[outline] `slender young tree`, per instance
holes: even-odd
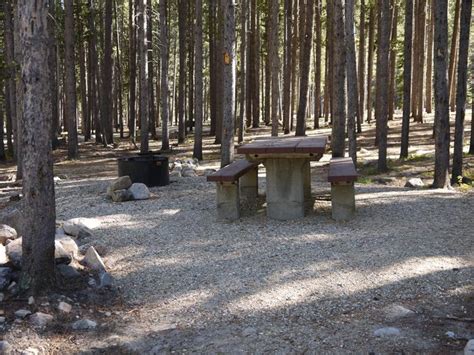
[[[454,18],[452,35],[451,44],[450,56],[449,63],[448,80],[449,90],[449,100],[451,108],[451,112],[455,110],[455,105],[456,73],[456,61],[458,50],[459,24],[461,4],[461,0],[455,0]]]
[[[388,98],[388,120],[393,120],[394,111],[395,105],[396,77],[396,60],[397,56],[396,49],[397,34],[398,24],[398,6],[396,0],[391,0],[392,12],[392,23],[390,45],[389,63],[390,67],[390,82]]]
[[[375,24],[376,20],[375,11],[375,6],[373,3],[370,7],[369,18],[369,32],[368,57],[367,64],[368,68],[367,73],[367,122],[370,123],[372,116],[372,91],[373,61],[375,49],[374,50],[375,36]]]
[[[457,82],[456,112],[455,129],[454,148],[452,174],[451,183],[456,184],[458,177],[462,177],[463,169],[463,154],[464,132],[464,127],[465,111],[467,92],[467,74],[469,47],[470,26],[471,22],[472,0],[464,0],[462,3],[460,18],[459,56],[458,57],[457,69],[458,73]]]
[[[105,0],[104,23],[104,51],[102,61],[102,90],[101,121],[103,140],[103,145],[112,144],[113,140],[112,114],[111,110],[112,106],[112,82],[113,84],[112,71],[113,66],[112,57],[112,21],[113,5],[112,0]]]
[[[50,78],[48,69],[49,37],[47,21],[48,11],[48,0],[18,0],[17,7],[19,23],[19,34],[21,53],[20,69],[23,86],[22,115],[23,124],[21,133],[23,150],[23,218],[22,222],[24,230],[22,248],[23,253],[20,286],[23,291],[33,294],[39,294],[52,288],[55,282],[55,230],[56,226],[55,199],[53,176],[53,162],[51,148],[51,118],[52,114],[51,103]],[[68,7],[73,4],[66,1]]]
[[[195,128],[195,134],[193,156],[199,160],[203,160],[202,149],[202,136],[203,114],[203,33],[202,24],[203,26],[202,17],[202,0],[195,0],[196,21],[195,22],[194,41],[195,51],[194,49],[195,63],[194,67],[195,83],[195,89],[194,111],[196,123]]]
[[[137,49],[136,42],[136,20],[135,5],[134,0],[129,0],[129,46],[130,44],[129,53],[129,117],[128,122],[129,136],[133,144],[135,144],[136,138],[136,74],[137,70],[136,65],[136,53]]]
[[[359,95],[359,111],[357,119],[357,132],[360,133],[362,132],[362,123],[364,119],[365,90],[365,33],[366,21],[365,8],[366,10],[365,0],[361,0],[360,10],[359,37],[359,52],[358,75],[359,85],[358,89]]]
[[[241,36],[240,51],[240,93],[239,102],[240,106],[237,131],[238,131],[238,141],[240,144],[243,140],[245,128],[244,115],[246,111],[246,94],[247,86],[246,88],[247,80],[247,67],[246,63],[247,61],[246,57],[247,47],[247,25],[248,5],[247,0],[243,0],[241,4],[240,21],[241,21],[240,38]],[[202,47],[201,49],[201,56],[202,54]],[[201,30],[202,33],[202,27]]]
[[[140,97],[139,101],[140,111],[139,110],[140,118],[140,151],[146,154],[149,150],[149,104],[148,57],[148,47],[146,34],[147,28],[146,0],[138,0],[138,19],[139,63],[139,89]]]
[[[383,172],[387,170],[387,134],[388,104],[389,74],[389,55],[390,33],[390,6],[388,1],[384,0],[378,0],[378,7],[379,16],[378,23],[378,35],[377,58],[376,85],[377,94],[375,112],[377,141],[379,154],[378,159],[378,171]]]
[[[186,135],[185,124],[185,98],[186,92],[185,88],[186,78],[186,47],[187,25],[186,26],[187,14],[188,0],[178,0],[178,25],[179,47],[179,68],[178,99],[178,143],[184,143]]]
[[[315,63],[315,71],[314,83],[315,87],[314,118],[314,129],[319,129],[319,119],[321,116],[321,67],[322,45],[322,29],[321,22],[322,0],[316,0],[315,11]]]
[[[434,9],[432,2],[434,0],[428,0],[430,12],[429,17],[429,22],[427,28],[427,52],[426,75],[426,84],[425,99],[426,113],[432,113],[432,79],[433,49],[433,37],[434,13],[433,9]]]
[[[147,0],[147,5],[146,9],[147,15],[147,22],[146,35],[147,39],[148,67],[148,76],[149,106],[149,129],[152,139],[156,139],[156,124],[157,120],[156,115],[155,99],[154,80],[154,70],[153,35],[153,4],[152,0]]]
[[[402,126],[401,145],[400,158],[408,158],[409,134],[411,99],[412,59],[412,48],[413,26],[413,0],[407,0],[405,4],[404,46],[403,89],[403,111]]]
[[[162,135],[162,145],[161,149],[165,151],[169,150],[169,133],[168,129],[169,115],[169,95],[168,72],[169,61],[168,56],[168,39],[167,6],[167,0],[160,0],[159,6],[160,24],[160,46],[161,68],[161,88],[160,92],[161,102]]]
[[[280,93],[279,86],[279,71],[280,63],[278,51],[279,45],[278,32],[279,20],[278,22],[279,14],[279,0],[270,0],[270,37],[271,37],[269,45],[270,51],[269,51],[271,67],[271,114],[272,136],[278,136],[279,110],[279,97]],[[308,0],[308,2],[313,2],[313,0]]]
[[[14,30],[13,21],[13,10],[11,4],[11,0],[6,0],[4,3],[4,30],[5,52],[5,64],[7,72],[6,99],[7,97],[7,128],[8,144],[7,146],[10,154],[13,154],[14,160],[18,161],[17,157],[18,149],[18,142],[17,127],[18,123],[17,114],[17,105],[16,98],[17,100],[16,70],[14,54],[14,38],[13,34]],[[12,140],[12,135],[13,137],[13,143]]]
[[[68,132],[68,159],[74,159],[78,158],[77,122],[76,111],[76,89],[75,66],[75,54],[74,47],[75,37],[73,0],[64,0],[65,12],[65,26],[64,30],[65,52],[65,82],[66,104],[66,118],[68,122],[67,126]]]
[[[50,72],[51,79],[50,84],[52,107],[52,129],[51,129],[53,149],[57,144],[57,135],[59,123],[58,98],[58,89],[57,66],[57,56],[56,29],[56,5],[54,0],[49,0],[48,9],[49,12],[48,17],[48,25],[50,44],[50,50],[48,56],[48,68]]]
[[[223,45],[223,55],[221,60],[223,65],[224,82],[223,89],[223,95],[224,111],[222,129],[221,163],[221,167],[229,164],[233,161],[234,153],[234,111],[235,89],[235,79],[234,75],[235,67],[235,0],[221,0],[224,20]]]
[[[284,134],[289,134],[290,130],[290,108],[291,82],[292,40],[292,0],[285,0],[284,3],[285,34],[284,39],[285,46],[284,47],[284,56],[283,79],[283,100],[282,104],[283,108],[283,128]]]
[[[449,110],[449,89],[447,77],[447,71],[448,67],[447,63],[448,57],[447,49],[448,39],[448,7],[447,0],[434,0],[435,11],[434,48],[434,69],[435,113],[435,166],[433,188],[445,188],[449,186],[449,151],[450,143]]]

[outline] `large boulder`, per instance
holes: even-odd
[[[1,244],[0,245],[0,266],[2,266],[8,264],[9,260],[9,259],[6,253],[6,247]]]
[[[69,254],[71,258],[76,258],[79,254],[79,248],[75,240],[69,236],[63,235],[56,235],[55,239],[56,239],[57,244],[58,242],[67,254]]]
[[[128,190],[126,189],[122,189],[120,190],[116,190],[111,193],[111,197],[114,202],[125,202],[130,200],[133,199],[132,193]]]
[[[100,221],[94,218],[73,218],[63,223],[63,228],[66,234],[79,238],[92,235],[92,230],[100,226]]]
[[[131,186],[128,190],[131,194],[133,200],[145,200],[150,198],[150,192],[148,188],[145,184],[141,183],[135,183],[131,185]]]
[[[20,210],[16,208],[14,208],[2,214],[0,218],[0,223],[7,225],[15,229],[18,234],[22,236],[23,229],[22,229],[24,224],[23,222],[23,218],[22,214]]]
[[[112,198],[112,194],[114,191],[121,190],[127,190],[132,184],[131,178],[128,176],[122,176],[112,182],[109,186],[107,190],[107,195]]]
[[[10,263],[13,267],[18,269],[21,268],[22,250],[22,239],[21,237],[12,241],[6,245],[6,253],[10,261]]]
[[[406,182],[405,187],[414,188],[423,188],[425,185],[421,178],[411,178]]]
[[[5,244],[7,240],[12,240],[17,238],[17,233],[15,229],[9,226],[4,224],[0,224],[0,244]]]

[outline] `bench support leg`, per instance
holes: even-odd
[[[257,203],[258,191],[258,167],[254,168],[241,177],[239,182],[240,186],[240,191],[242,202],[252,208],[256,207]]]
[[[239,185],[237,182],[231,183],[220,183],[216,183],[217,195],[217,206],[218,218],[224,220],[236,220],[240,218],[240,206]]]
[[[287,220],[305,217],[305,189],[305,178],[308,170],[306,168],[307,159],[281,159],[266,159],[264,163],[267,170],[267,214],[269,218],[280,220]]]
[[[331,186],[332,208],[332,218],[337,221],[350,220],[353,216],[355,212],[355,200],[354,183],[332,183]]]
[[[306,161],[303,168],[304,174],[304,189],[305,205],[305,209],[308,210],[312,210],[312,209],[314,205],[314,199],[312,198],[311,185],[311,173],[310,160]]]

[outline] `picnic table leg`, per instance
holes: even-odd
[[[266,167],[267,203],[267,215],[271,218],[281,220],[289,220],[304,217],[305,213],[305,185],[305,181],[307,173],[307,159],[289,159],[282,158],[278,159],[266,159],[264,163]]]
[[[312,209],[312,208],[314,204],[314,200],[312,199],[311,188],[311,171],[310,162],[311,161],[307,160],[304,165],[303,170],[304,168],[304,187],[305,205],[306,209]]]
[[[235,220],[240,218],[240,203],[239,188],[239,184],[234,182],[216,182],[217,196],[217,210],[219,219],[228,220]]]
[[[247,206],[252,208],[256,207],[257,203],[258,191],[258,167],[255,167],[242,176],[239,181],[240,187],[240,192],[242,200]]]
[[[354,182],[341,182],[339,183],[332,183],[331,186],[332,208],[332,218],[337,221],[345,221],[350,220],[353,216],[355,212],[355,203]]]

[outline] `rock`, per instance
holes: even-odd
[[[197,175],[194,169],[190,167],[186,167],[188,168],[183,168],[182,173],[181,173],[183,177],[196,177]]]
[[[170,178],[180,178],[182,177],[181,170],[174,170],[169,174],[170,176]]]
[[[69,236],[63,235],[56,235],[55,240],[60,243],[60,244],[65,251],[69,254],[71,258],[76,258],[79,254],[79,248],[75,240]]]
[[[81,237],[87,235],[92,235],[91,230],[98,228],[100,225],[100,221],[94,218],[73,218],[63,223],[63,228],[66,234],[76,237]]]
[[[116,190],[111,193],[111,197],[114,202],[125,202],[131,200],[132,200],[132,195],[130,191],[128,190],[123,189],[121,190]]]
[[[114,279],[113,278],[109,273],[105,272],[101,272],[99,275],[99,288],[109,288],[113,287],[114,283]]]
[[[0,266],[1,266],[5,265],[9,263],[9,259],[6,252],[6,247],[4,245],[0,244]]]
[[[216,169],[206,169],[203,174],[204,176],[208,176],[211,175],[217,171]]]
[[[21,352],[21,355],[39,355],[40,353],[40,351],[39,350],[35,348],[30,347],[26,349]]]
[[[2,223],[11,227],[15,229],[19,235],[22,235],[23,218],[22,214],[20,210],[16,208],[13,208],[13,209],[2,215],[0,219],[0,223]]]
[[[35,302],[35,300],[33,296],[30,296],[28,299],[28,305],[33,305]]]
[[[75,322],[72,325],[73,330],[79,330],[83,331],[92,330],[96,328],[97,327],[97,323],[91,320],[87,319],[83,319]]]
[[[448,331],[444,334],[449,338],[456,339],[457,337],[455,333],[451,331]]]
[[[8,342],[4,340],[0,340],[0,354],[9,354],[13,350],[11,346]]]
[[[0,267],[0,290],[4,290],[10,283],[11,279],[11,269],[7,267]]]
[[[376,180],[378,183],[386,185],[395,183],[397,182],[397,178],[393,177],[381,177]]]
[[[131,186],[128,190],[131,194],[133,200],[145,200],[150,198],[150,192],[148,188],[145,184],[141,183],[135,183],[131,185]]]
[[[245,328],[242,332],[242,336],[247,337],[252,336],[250,335],[255,335],[257,332],[258,331],[254,328],[252,327],[249,327]]]
[[[72,306],[69,304],[65,302],[60,302],[58,306],[58,310],[59,310],[64,313],[70,313],[72,309]]]
[[[82,261],[82,263],[91,269],[95,271],[101,272],[105,272],[106,268],[104,263],[102,259],[93,246],[91,246],[87,251]]]
[[[472,339],[468,341],[464,349],[464,355],[474,355],[474,339]]]
[[[19,193],[15,194],[14,194],[9,197],[9,201],[11,202],[15,202],[19,201],[23,198],[23,194]]]
[[[425,185],[421,179],[419,178],[411,178],[406,182],[405,187],[414,188],[421,188],[425,186]]]
[[[10,294],[15,295],[19,292],[18,286],[16,282],[11,282],[7,289],[8,292],[10,292]]]
[[[127,190],[132,184],[131,178],[128,176],[122,176],[117,179],[113,181],[112,181],[107,190],[107,195],[111,197],[113,192],[119,190]]]
[[[6,249],[6,253],[9,259],[11,264],[16,268],[21,268],[22,250],[22,239],[21,237],[19,238],[14,240],[7,244]]]
[[[55,243],[55,260],[56,264],[68,264],[72,261],[72,257],[70,253],[69,253],[65,250],[60,242],[56,240]]]
[[[415,314],[415,312],[400,305],[392,305],[385,308],[386,318],[389,320],[395,320],[403,318],[408,317]]]
[[[3,302],[5,297],[4,298],[4,293],[0,293],[0,303]]]
[[[0,324],[4,324],[6,322],[6,318],[4,316],[0,316]]]
[[[61,265],[57,265],[57,269],[62,276],[66,279],[72,279],[79,278],[81,275],[74,267],[70,265],[60,264]]]
[[[5,244],[7,240],[12,240],[17,238],[17,233],[15,229],[9,226],[4,224],[0,224],[0,244]]]
[[[24,309],[20,309],[15,312],[15,317],[21,319],[23,319],[32,314],[31,313],[29,310]]]
[[[38,327],[44,327],[53,321],[53,316],[45,313],[40,312],[36,312],[38,313],[35,313],[29,317],[29,320],[33,326]]]
[[[183,168],[182,164],[178,161],[173,163],[172,171],[174,171],[181,172],[181,171]]]
[[[401,334],[400,329],[393,327],[382,327],[384,328],[380,328],[374,331],[374,336],[379,337],[395,337],[400,335]]]

